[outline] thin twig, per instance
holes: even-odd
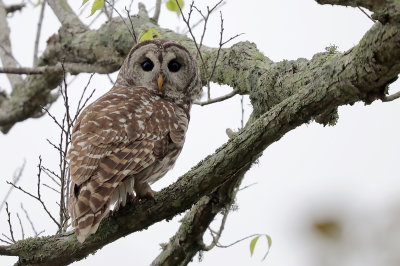
[[[203,16],[200,20],[195,23],[191,25],[191,28],[192,30],[202,23],[204,20]],[[218,7],[213,10],[213,12],[214,12],[222,8],[226,3],[226,1],[223,1]],[[185,35],[189,33],[189,32],[187,29],[184,33],[183,31],[183,35]]]
[[[63,152],[61,148],[57,146],[48,139],[45,140],[55,149],[60,152]]]
[[[10,230],[11,239],[13,242],[14,243],[16,242],[14,236],[11,222],[10,213],[8,208],[8,204],[6,201],[6,211],[8,216],[9,232]]]
[[[38,234],[32,221],[30,218],[28,213],[25,208],[24,209],[22,202],[20,205],[21,208],[24,212],[26,217],[30,224],[32,229],[35,234],[35,238],[36,236],[37,238]]]
[[[367,13],[366,12],[366,11],[362,9],[362,8],[358,6],[358,9],[363,13],[374,23],[377,22]]]
[[[228,94],[227,94],[223,96],[208,100],[209,101],[204,102],[200,102],[198,101],[194,102],[194,104],[202,106],[212,104],[214,103],[223,101],[233,97],[234,96],[239,93],[237,91],[233,90],[233,91]]]
[[[42,6],[40,12],[37,28],[36,36],[34,44],[34,52],[33,65],[35,66],[37,63],[38,57],[38,53],[39,41],[41,33],[42,24],[44,16],[45,7],[47,3],[47,0],[45,0],[42,2]]]
[[[202,248],[204,251],[208,251],[215,247],[218,243],[224,229],[227,218],[229,214],[229,206],[227,206],[226,205],[225,210],[218,232],[214,235],[214,231],[210,228],[210,232],[213,238],[213,240],[211,244]]]
[[[131,22],[132,28],[132,32],[131,30],[128,26],[124,19],[117,9],[113,7],[113,8],[115,11],[119,16],[120,17],[127,28],[132,37],[132,38],[134,42],[135,45],[137,43],[137,39],[133,26],[130,16],[129,19]],[[110,5],[110,3],[106,0],[104,1]],[[128,15],[129,17],[129,11],[127,11]],[[127,10],[126,8],[125,6],[125,10]]]
[[[125,10],[128,16],[131,26],[132,33],[134,37],[134,41],[135,45],[137,43],[137,39],[134,29],[134,27],[132,19],[130,15],[130,10],[127,9],[125,5]]]
[[[23,241],[25,238],[25,236],[23,226],[20,218],[18,213],[16,213],[17,217],[19,221],[21,231],[22,239]]]
[[[7,241],[0,238],[1,243],[2,242],[10,245],[14,243]],[[3,233],[2,235],[4,235]]]
[[[43,208],[48,215],[55,224],[59,227],[60,227],[60,225],[52,215],[47,208],[45,204],[41,198],[40,189],[40,179],[42,166],[41,168],[42,159],[39,155],[38,175],[37,173],[38,180],[37,185],[37,196],[36,196],[25,190],[19,186],[17,186],[11,182],[8,182],[7,180],[7,185],[8,184],[19,190],[24,193],[40,202]]]
[[[383,103],[384,102],[389,102],[397,99],[400,98],[400,91],[397,92],[391,95],[387,96],[386,95],[381,99]]]
[[[42,110],[44,110],[53,120],[61,130],[65,130],[55,117],[55,116],[50,113],[47,108],[43,107],[42,106]]]
[[[241,191],[246,189],[257,184],[258,183],[252,183],[250,184],[238,189],[238,191]]]
[[[159,19],[161,8],[161,0],[157,0],[156,2],[154,14],[152,18],[152,20],[154,20],[157,24]]]
[[[112,80],[112,79],[110,75],[111,74],[107,74],[107,76],[112,86],[113,85],[116,83]]]
[[[222,245],[218,243],[219,244],[216,244],[217,247],[222,248],[227,248],[232,246],[247,239],[252,237],[262,235],[260,234],[254,234],[247,236],[232,243],[228,245]]]
[[[244,124],[244,95],[242,95],[241,98],[241,127],[243,130]]]
[[[1,234],[6,238],[8,238],[6,239],[10,241],[10,243],[13,243],[13,240],[9,237],[3,233]],[[15,243],[15,242],[14,241],[14,243]]]
[[[183,20],[186,25],[193,40],[197,51],[199,53],[197,53],[200,58],[202,64],[203,72],[206,73],[206,68],[204,60],[198,44],[190,26],[190,18],[193,11],[194,3],[194,1],[192,1],[192,2],[189,9],[188,17],[187,20],[183,13],[180,5],[179,4],[178,0],[175,0],[178,6]]]
[[[14,171],[12,183],[17,184],[22,176],[22,174],[26,164],[26,160],[24,159],[22,166],[18,168]],[[6,202],[13,189],[13,187],[10,187],[0,206],[0,213],[4,206],[4,205]]]
[[[57,177],[58,179],[62,179],[61,178],[58,174],[51,170],[43,166],[42,165],[42,169],[45,174],[50,178],[59,186],[61,185],[58,182],[53,176]]]
[[[44,183],[43,182],[43,186],[48,188],[54,191],[59,194],[60,192],[61,194],[61,192],[52,187],[51,186]]]

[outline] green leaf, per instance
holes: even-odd
[[[256,237],[251,240],[250,244],[250,248],[251,256],[253,255],[255,246],[260,236],[260,235]]]
[[[184,4],[184,0],[170,0],[166,2],[166,6],[168,10],[172,11],[177,13],[178,17],[180,14],[180,7],[182,9],[183,9]],[[179,5],[178,7],[178,3]]]
[[[83,0],[81,7],[86,4],[89,0]]]
[[[89,17],[93,15],[96,11],[102,9],[104,5],[104,0],[95,0],[92,6],[91,13],[89,16]]]
[[[149,28],[148,30],[141,35],[139,42],[146,40],[154,39],[153,38],[154,34],[158,36],[158,38],[162,38],[161,36],[156,29],[152,28]]]
[[[262,259],[262,261],[264,261],[268,254],[272,245],[272,240],[270,236],[269,235],[265,235],[265,236],[267,239],[268,244],[268,248],[266,253]]]
[[[259,235],[252,239],[250,243],[250,250],[251,256],[253,255],[255,247],[257,242],[260,237],[261,236],[265,236],[267,240],[268,244],[267,250],[263,258],[262,257],[262,261],[264,261],[268,254],[272,244],[272,240],[270,236],[266,234],[264,235]]]

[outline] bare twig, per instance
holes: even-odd
[[[212,104],[214,103],[223,101],[233,97],[234,96],[239,93],[237,91],[233,90],[233,91],[228,94],[227,94],[223,96],[208,100],[209,101],[203,102],[199,102],[197,101],[193,103],[202,106]]]
[[[386,95],[381,99],[383,103],[384,102],[389,102],[397,99],[400,98],[400,91],[397,92],[391,95],[387,96]]]
[[[113,85],[116,83],[112,80],[112,79],[110,75],[111,74],[107,74],[107,76],[112,86]]]
[[[13,243],[13,240],[9,237],[3,233],[1,234],[9,241],[11,242],[9,243]]]
[[[201,36],[199,47],[199,49],[201,49],[203,42],[207,27],[207,23],[209,18],[211,14],[224,0],[220,0],[215,6],[210,9],[207,5],[207,13],[205,16],[195,5],[194,7],[202,17],[204,22],[202,35]]]
[[[374,23],[376,22],[368,13],[367,14],[365,10],[358,6],[358,9],[363,13]]]
[[[39,157],[38,171],[37,178],[38,176],[37,189],[37,196],[36,196],[20,187],[21,186],[17,186],[11,182],[8,182],[7,180],[7,185],[8,184],[19,190],[24,193],[40,202],[40,203],[45,211],[54,223],[59,227],[60,227],[60,225],[47,208],[41,197],[40,190],[40,181],[41,171],[42,167],[41,166],[42,160],[40,156]]]
[[[154,14],[152,18],[157,24],[159,19],[161,7],[161,0],[157,0],[156,2]]]
[[[25,236],[23,226],[20,218],[18,213],[16,213],[17,217],[19,221],[21,231],[22,239],[25,239]]]
[[[238,189],[238,191],[241,191],[246,189],[257,184],[258,183],[252,183],[250,184]]]
[[[197,55],[199,56],[202,63],[202,67],[204,71],[204,73],[206,73],[205,64],[200,48],[192,31],[190,24],[190,18],[193,11],[194,5],[194,1],[192,1],[192,2],[189,9],[188,17],[187,20],[185,16],[183,13],[180,5],[179,4],[178,0],[176,0],[176,2],[179,8],[183,20],[186,25],[191,36],[193,40],[197,51]]]
[[[192,30],[202,23],[204,20],[203,16],[200,20],[195,23],[191,25],[191,28]],[[226,1],[224,1],[214,9],[213,10],[212,12],[214,12],[222,8],[226,3]],[[189,31],[187,30],[184,32],[182,33],[185,35],[189,33]]]
[[[58,174],[51,170],[43,166],[42,167],[42,171],[55,183],[59,186],[61,186],[61,184],[53,177],[57,177],[58,179],[62,179],[61,178]]]
[[[241,128],[245,127],[244,126],[244,107],[243,103],[244,101],[244,97],[242,94],[241,99]]]
[[[134,37],[134,41],[135,45],[137,43],[137,39],[134,29],[134,27],[132,19],[130,15],[130,10],[127,9],[125,5],[125,10],[129,19],[131,26],[132,33]]]
[[[54,191],[59,194],[62,193],[60,191],[48,185],[43,183],[43,186],[48,188]]]
[[[14,171],[12,183],[17,184],[22,176],[23,172],[24,169],[26,164],[26,160],[24,159],[22,166],[21,166]],[[10,187],[0,206],[0,213],[4,206],[4,205],[6,202],[13,189],[13,187]]]
[[[84,89],[78,102],[77,110],[74,117],[72,121],[72,125],[74,123],[79,116],[81,112],[85,107],[88,102],[92,97],[96,89],[93,89],[89,96],[86,98],[82,105],[81,106],[82,100],[83,98],[89,85],[94,74],[95,73],[92,73]]]
[[[128,29],[128,30],[131,35],[135,45],[137,43],[137,39],[134,29],[132,21],[130,17],[129,12],[125,6],[125,9],[127,12],[129,19],[131,23],[132,29],[130,29],[126,22],[125,21],[125,20],[116,8],[112,7],[122,20],[125,25]],[[110,3],[106,0],[104,1],[110,5]]]
[[[38,53],[39,41],[41,33],[42,24],[44,16],[45,7],[47,3],[47,0],[45,0],[40,4],[42,5],[41,8],[38,22],[36,36],[34,44],[34,52],[33,65],[35,66],[37,63],[38,57]]]
[[[204,246],[203,249],[204,251],[208,251],[215,247],[218,243],[224,229],[227,218],[229,214],[229,206],[226,206],[224,210],[223,218],[222,219],[219,230],[214,235],[214,231],[210,228],[209,229],[211,234],[213,238],[213,240],[211,244],[207,246]]]
[[[44,110],[47,114],[48,115],[49,115],[61,130],[65,130],[55,117],[55,116],[51,114],[47,108],[43,107],[42,106],[42,110]]]
[[[11,237],[12,242],[14,243],[16,242],[14,236],[11,222],[10,213],[8,208],[8,204],[6,201],[6,210],[8,217],[8,221],[9,229]]]
[[[7,241],[0,238],[1,243],[2,242],[10,245],[14,243]],[[4,237],[9,238],[7,236]],[[3,233],[2,235],[4,235]]]
[[[53,148],[62,153],[63,153],[62,149],[56,145],[48,139],[45,140],[53,147]],[[64,155],[65,157],[65,154]]]
[[[39,235],[31,219],[30,218],[28,213],[25,208],[24,209],[22,202],[20,206],[21,208],[24,212],[26,217],[30,224],[33,231],[35,235],[36,238]]]
[[[216,245],[217,247],[222,248],[227,248],[232,246],[243,241],[252,237],[258,236],[262,234],[253,234],[248,236],[247,236],[232,243],[227,245],[222,245],[218,243]]]

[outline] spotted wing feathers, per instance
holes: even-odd
[[[182,147],[187,126],[188,118],[183,110],[175,104],[159,97],[142,88],[121,88],[115,87],[86,108],[78,119],[72,135],[72,145],[68,155],[72,180],[69,207],[73,226],[75,227],[78,240],[82,242],[91,234],[95,233],[102,219],[107,216],[112,200],[118,200],[117,209],[120,203],[125,205],[127,194],[133,194],[134,182],[153,182],[164,175],[173,164]],[[172,158],[168,159],[169,154]]]

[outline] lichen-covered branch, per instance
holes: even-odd
[[[17,62],[13,56],[12,53],[10,38],[10,30],[8,26],[7,17],[7,11],[5,6],[2,0],[0,0],[0,58],[3,66],[15,67],[17,66]],[[7,76],[9,80],[12,87],[14,87],[22,82],[22,78],[19,75],[9,74]]]
[[[400,2],[397,0],[315,0],[320,4],[326,4],[347,6],[358,7],[364,7],[368,9],[373,12],[372,18],[378,20],[383,24],[390,23],[400,23],[400,17],[399,13],[400,9]]]

